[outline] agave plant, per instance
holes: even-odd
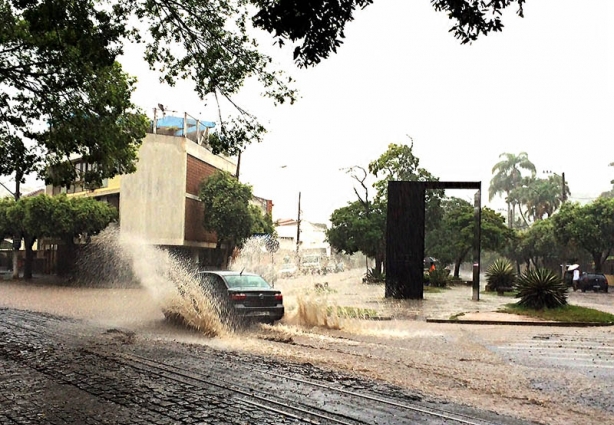
[[[560,277],[550,270],[541,268],[536,269],[529,269],[518,278],[517,286],[519,291],[517,295],[520,299],[517,303],[517,305],[533,309],[540,310],[546,308],[556,308],[567,304],[567,288]]]
[[[516,279],[516,275],[510,262],[505,259],[499,258],[489,267],[486,273],[486,281],[487,279],[486,291],[499,291],[499,288],[510,288],[514,286]]]

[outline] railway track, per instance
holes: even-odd
[[[196,401],[200,395],[202,403],[218,403],[220,399],[227,401],[221,410],[234,406],[239,409],[259,412],[272,419],[268,422],[253,422],[258,423],[284,423],[289,420],[299,423],[352,425],[373,424],[459,424],[470,425],[521,424],[516,419],[500,417],[486,411],[482,417],[430,407],[425,403],[412,403],[371,393],[352,390],[320,382],[295,374],[281,373],[256,365],[216,358],[214,353],[205,353],[200,357],[178,350],[174,353],[182,361],[182,365],[175,365],[116,347],[117,351],[109,351],[102,343],[93,347],[86,347],[79,350],[81,361],[104,366],[106,370],[93,377],[94,382],[102,381],[105,386],[113,387],[115,377],[111,371],[118,371],[151,387],[174,388]],[[62,323],[63,330],[67,331],[63,319],[26,312],[11,311],[7,312],[0,311],[0,328],[21,332],[41,342],[53,344],[60,336],[54,329],[54,322]],[[95,395],[101,390],[93,384],[81,384],[77,381],[65,380],[70,385],[80,385],[81,389]],[[165,391],[151,396],[160,402],[160,406],[167,406],[174,401]],[[110,401],[124,400],[127,396],[118,388],[117,393],[102,395]],[[79,322],[70,322],[68,332],[76,336],[81,335]],[[40,370],[62,380],[61,372],[41,366]],[[166,413],[156,404],[151,410],[162,416]],[[146,397],[141,404],[152,405]],[[139,402],[126,405],[134,409]],[[177,415],[166,418],[176,420]],[[212,393],[214,400],[207,396]]]
[[[292,387],[294,394],[281,397],[270,394],[273,387],[269,387],[269,391],[248,385],[229,382],[219,370],[205,375],[191,371],[186,371],[165,363],[133,354],[119,353],[116,360],[146,371],[156,370],[160,375],[170,379],[188,380],[203,385],[210,385],[232,391],[244,396],[254,398],[264,408],[269,404],[288,411],[293,409],[325,421],[329,423],[350,425],[380,423],[384,424],[435,423],[474,425],[490,425],[496,423],[483,419],[422,406],[412,405],[343,389],[282,374],[270,374],[280,381],[290,381],[302,384],[302,388],[297,386]],[[313,388],[320,389],[327,399],[325,404],[333,407],[318,406],[307,398],[314,393]],[[345,404],[345,408],[340,408],[340,404]],[[347,412],[342,414],[338,411],[343,410]]]

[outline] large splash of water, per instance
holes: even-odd
[[[168,250],[151,244],[141,238],[122,234],[119,229],[111,227],[100,234],[80,258],[79,265],[81,280],[86,276],[95,281],[108,281],[117,286],[139,284],[148,291],[167,318],[182,321],[185,325],[198,330],[208,336],[215,336],[227,333],[231,327],[220,318],[220,306],[216,304],[213,298],[203,290],[195,273],[197,268],[192,263]]]
[[[227,336],[236,331],[236,325],[220,314],[221,309],[213,297],[204,290],[196,276],[197,265],[188,259],[181,257],[166,249],[158,247],[141,238],[121,234],[117,228],[109,228],[95,239],[80,260],[82,280],[88,273],[91,281],[111,281],[116,286],[139,285],[146,289],[167,318],[178,320],[208,336]],[[302,275],[289,279],[279,277],[279,271],[290,253],[273,254],[267,251],[261,238],[253,238],[246,241],[239,254],[228,267],[233,270],[243,270],[260,274],[270,283],[283,292],[286,314],[280,323],[290,326],[305,328],[349,329],[354,328],[355,319],[364,319],[361,312],[368,303],[381,298],[381,294],[369,288],[367,294],[359,281],[363,273],[359,270],[346,271],[341,275]]]

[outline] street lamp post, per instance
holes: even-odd
[[[562,186],[562,190],[561,203],[565,203],[567,199],[566,186],[565,178],[565,174],[566,173],[562,172],[560,178],[561,176]],[[564,263],[560,265],[561,267],[561,277],[564,279],[565,272],[567,265]],[[549,170],[545,170],[544,172],[545,174],[549,174],[558,175],[558,174],[554,172]]]

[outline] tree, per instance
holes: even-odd
[[[265,95],[277,104],[295,100],[297,93],[287,85],[292,81],[271,67],[272,59],[258,52],[256,42],[247,35],[248,2],[216,0],[204,2],[195,0],[162,1],[138,0],[48,0],[44,1],[0,0],[0,132],[6,134],[25,135],[50,152],[49,157],[59,162],[72,154],[96,156],[89,151],[104,142],[98,140],[99,135],[113,135],[117,138],[132,136],[138,141],[143,137],[140,131],[126,131],[125,126],[132,120],[117,116],[116,108],[100,109],[102,104],[91,98],[102,99],[103,93],[115,103],[129,101],[130,95],[121,84],[112,90],[113,84],[103,87],[100,82],[117,79],[115,59],[123,52],[124,43],[132,42],[143,43],[145,48],[144,60],[161,74],[160,80],[172,85],[179,79],[191,79],[198,95],[203,99],[209,95],[225,100],[237,112],[222,116],[222,105],[218,102],[221,125],[220,133],[212,147],[215,152],[236,154],[248,143],[254,140],[260,141],[265,130],[255,117],[234,103],[232,96],[238,92],[246,80],[252,78],[259,80]],[[92,135],[92,126],[99,123],[102,111],[110,118],[99,124],[107,132],[97,131]],[[124,159],[120,154],[118,160],[103,164],[109,168]],[[113,145],[102,151],[108,155],[118,147]],[[68,133],[75,139],[74,143],[64,138]],[[66,172],[68,165],[57,169]],[[44,128],[34,134],[34,128]]]
[[[90,197],[75,197],[58,196],[50,198],[54,201],[50,210],[52,216],[51,221],[55,227],[49,230],[49,236],[61,239],[63,243],[63,247],[66,251],[65,255],[57,256],[62,261],[58,266],[58,274],[65,274],[71,272],[76,260],[77,249],[76,238],[89,243],[91,237],[96,235],[118,219],[118,210],[113,206]],[[42,218],[31,216],[31,221],[26,217],[26,223],[31,222],[33,227],[37,229],[35,223],[40,222]],[[44,227],[39,230],[46,231]]]
[[[218,171],[202,181],[199,192],[199,199],[204,203],[204,218],[203,223],[205,230],[216,233],[217,239],[218,266],[225,266],[228,258],[236,246],[241,246],[244,241],[252,235],[253,225],[253,214],[250,208],[249,203],[252,198],[252,187],[242,183],[228,172]]]
[[[575,243],[581,248],[587,251],[592,256],[595,272],[601,272],[605,261],[614,248],[614,199],[599,198],[591,203],[583,206],[577,203],[565,203],[559,212],[552,217],[556,232],[557,239],[563,243]]]
[[[354,201],[345,206],[334,211],[331,216],[331,226],[326,232],[326,236],[329,243],[335,250],[350,255],[360,251],[368,257],[376,259],[376,270],[382,271],[385,255],[386,209],[383,203],[376,201],[370,203],[367,210],[361,201]]]
[[[509,153],[503,153],[499,156],[505,158],[496,164],[492,169],[493,178],[491,180],[489,190],[489,202],[498,194],[505,194],[508,211],[508,226],[512,228],[515,218],[515,208],[517,204],[517,200],[510,198],[512,191],[520,186],[523,180],[521,169],[527,170],[531,172],[531,176],[535,176],[536,170],[534,164],[529,160],[527,152],[522,152],[517,155]]]
[[[8,197],[2,197],[0,200],[0,240],[2,240],[6,237],[12,236],[13,226],[10,222],[7,213],[8,209],[15,203],[15,199]]]
[[[385,237],[386,233],[387,193],[388,181],[402,180],[407,181],[433,181],[438,180],[423,168],[419,167],[419,158],[413,155],[413,142],[411,146],[405,145],[389,144],[388,149],[380,157],[369,164],[368,171],[374,176],[380,178],[372,185],[376,190],[376,195],[371,200],[366,182],[368,176],[366,171],[363,167],[355,166],[346,170],[361,186],[364,191],[364,195],[360,194],[358,190],[354,189],[358,201],[350,202],[347,206],[334,211],[331,217],[331,228],[327,233],[328,242],[338,250],[349,254],[360,251],[368,257],[375,259],[375,268],[378,272],[382,272],[385,263],[386,243]],[[441,199],[444,191],[434,190],[426,193],[426,199],[427,229],[435,226],[441,218]]]
[[[22,138],[7,134],[3,134],[0,130],[0,158],[4,158],[0,164],[0,176],[14,175],[15,185],[13,194],[13,198],[16,202],[21,196],[21,184],[25,183],[26,176],[31,173],[37,171],[39,164],[39,159],[35,152],[24,144]],[[19,279],[18,254],[20,249],[22,233],[15,233],[11,235],[13,242],[13,279]]]
[[[375,271],[383,272],[385,264],[385,239],[386,203],[382,201],[381,197],[370,198],[367,183],[368,173],[366,169],[360,166],[354,166],[345,170],[361,187],[364,192],[363,196],[355,186],[354,191],[358,200],[341,209],[335,211],[331,219],[332,227],[327,232],[327,237],[332,246],[340,252],[342,251],[349,255],[359,251],[368,257],[375,259]]]
[[[60,87],[55,87],[59,92],[44,98],[21,96],[11,101],[18,101],[16,110],[28,105],[39,114],[38,118],[46,117],[46,124],[35,131],[33,127],[36,113],[22,114],[23,119],[18,123],[0,121],[0,156],[4,159],[0,164],[0,176],[12,176],[15,181],[14,199],[20,199],[20,185],[28,174],[37,173],[48,184],[67,186],[78,180],[86,188],[100,187],[103,179],[134,172],[137,152],[148,126],[146,117],[131,103],[130,96],[134,89],[135,80],[127,76],[116,62],[110,67],[102,68],[87,78],[80,77],[81,86],[64,93]],[[14,234],[13,278],[18,278],[17,252],[23,235]],[[76,154],[89,167],[83,171],[76,169],[72,160]],[[44,114],[51,106],[54,113]],[[26,241],[27,246],[33,241]]]
[[[600,194],[600,197],[607,198],[614,198],[614,184],[614,180],[611,180],[610,182],[613,186],[609,191],[604,192]],[[613,162],[609,164],[610,167],[614,166],[614,162]]]
[[[468,202],[459,198],[451,197],[443,200],[443,217],[438,227],[428,234],[425,244],[429,253],[445,264],[454,263],[454,276],[459,277],[460,266],[472,249],[475,230],[475,216],[474,207]],[[498,251],[512,236],[512,231],[506,227],[503,215],[483,206],[481,218],[481,244],[483,249]]]
[[[22,235],[25,243],[26,255],[24,266],[24,279],[32,278],[33,243],[43,237],[52,237],[61,239],[68,254],[63,257],[64,267],[59,267],[59,273],[66,272],[72,265],[76,249],[75,238],[82,237],[87,238],[97,234],[117,219],[117,210],[112,206],[89,197],[75,197],[69,198],[64,195],[53,197],[40,195],[35,197],[23,197],[18,200],[5,201],[0,203],[0,228],[4,217],[4,227],[9,229],[10,234],[18,233]]]
[[[370,163],[368,168],[370,173],[377,177],[381,178],[373,184],[377,192],[376,198],[381,202],[386,202],[387,198],[388,181],[438,181],[438,179],[425,169],[419,166],[420,160],[413,153],[413,139],[411,145],[398,145],[393,143],[388,145],[388,149],[376,160]],[[441,218],[442,214],[441,205],[441,200],[444,195],[443,190],[432,190],[425,193],[426,230],[429,230],[435,227]]]
[[[272,218],[271,214],[265,213],[256,205],[250,204],[249,206],[249,210],[251,217],[252,224],[251,231],[252,235],[256,234],[275,235],[275,229]]]
[[[346,24],[354,19],[354,14],[357,9],[363,9],[374,2],[371,0],[336,0],[332,1],[316,0],[252,0],[260,10],[253,18],[255,25],[273,34],[280,46],[284,45],[286,41],[296,42],[294,57],[299,66],[313,66],[337,51],[345,37],[344,30]],[[522,17],[525,0],[479,1],[470,0],[431,0],[434,9],[447,14],[454,24],[450,30],[463,44],[477,40],[478,36],[502,30],[501,12],[512,4],[518,4],[518,15]]]
[[[135,160],[134,145],[138,148],[147,126],[146,118],[129,102],[135,80],[129,78],[115,61],[116,56],[121,53],[121,39],[128,34],[124,25],[115,22],[114,15],[120,7],[103,8],[98,0],[49,0],[44,2],[32,1],[2,0],[0,6],[0,83],[0,139],[14,147],[17,139],[35,158],[37,169],[42,170],[59,163],[53,177],[62,180],[61,170],[70,169],[69,157],[78,155],[99,163],[96,173],[92,172],[86,178],[99,174],[93,181],[101,180],[115,168],[130,168]],[[17,174],[33,171],[29,165],[6,161],[5,167]]]
[[[525,224],[529,226],[529,222],[534,222],[544,219],[545,216],[551,217],[564,201],[563,194],[563,189],[566,195],[571,194],[568,186],[566,182],[564,190],[562,187],[563,182],[561,176],[553,175],[545,179],[541,179],[533,177],[524,177],[521,184],[512,190],[508,196],[511,202],[518,207],[521,216]],[[526,212],[522,210],[523,205],[526,209]]]

